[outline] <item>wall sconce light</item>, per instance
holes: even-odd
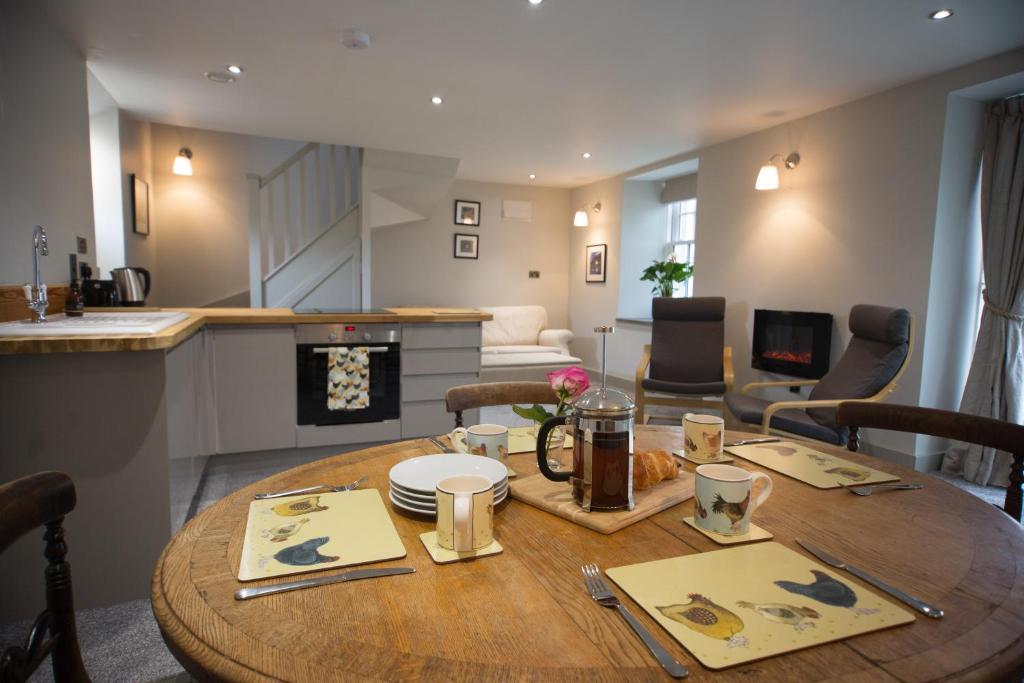
[[[190,149],[186,147],[182,147],[174,161],[172,171],[174,175],[192,176],[193,173],[191,161],[193,154]]]
[[[584,206],[575,212],[573,223],[575,227],[589,227],[588,207]],[[600,213],[602,206],[599,201],[589,208],[596,213]]]
[[[759,191],[772,190],[778,189],[779,185],[779,179],[778,168],[775,160],[783,158],[781,154],[774,154],[769,159],[767,164],[761,167],[755,185],[755,189]],[[800,161],[800,156],[796,151],[786,156],[783,162],[786,168],[791,170],[796,168]]]

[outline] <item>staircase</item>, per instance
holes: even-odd
[[[250,305],[254,307],[282,307],[359,308],[361,300],[361,241],[360,208],[362,149],[357,147],[309,143],[266,175],[249,174],[249,241]]]

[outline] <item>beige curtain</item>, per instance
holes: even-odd
[[[982,174],[982,254],[986,286],[980,331],[960,408],[961,412],[1024,424],[1024,254],[1024,98],[1020,96],[992,104],[988,112]],[[943,470],[961,474],[965,479],[982,484],[1007,485],[1011,459],[1009,454],[971,445],[950,451],[943,463]]]

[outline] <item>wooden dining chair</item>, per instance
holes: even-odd
[[[518,404],[535,404],[550,405],[558,403],[551,385],[546,382],[493,382],[457,386],[448,389],[445,398],[447,412],[454,413],[456,427],[463,427],[463,411],[484,407]]]
[[[70,566],[66,560],[67,548],[64,538],[63,519],[77,505],[74,484],[67,475],[59,472],[47,471],[28,476],[0,485],[0,554],[20,537],[44,525],[45,555],[48,562],[45,572],[45,590],[46,608],[35,620],[24,646],[11,646],[0,657],[0,682],[25,682],[49,655],[56,683],[76,683],[90,681],[81,659],[75,621]]]
[[[1011,453],[1013,458],[1003,510],[1019,522],[1022,515],[1022,483],[1024,479],[1024,426],[989,418],[956,412],[912,406],[851,401],[840,403],[835,417],[838,424],[849,428],[848,449],[855,452],[859,449],[859,428],[864,427],[929,435],[971,443]]]

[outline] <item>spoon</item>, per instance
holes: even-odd
[[[924,488],[924,484],[916,483],[891,483],[889,484],[884,484],[868,485],[853,487],[844,484],[843,486],[852,493],[862,496],[867,496],[871,495],[877,490],[915,490]]]

